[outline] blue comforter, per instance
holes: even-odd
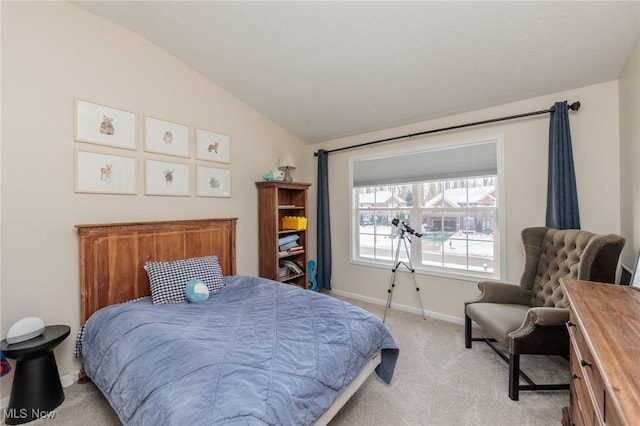
[[[104,394],[125,425],[208,425],[212,424],[299,425],[311,424],[320,417],[378,350],[382,348],[382,360],[375,372],[388,384],[391,380],[399,350],[385,325],[376,317],[360,308],[328,296],[253,276],[238,275],[225,278],[227,285],[204,302],[152,305],[150,298],[102,308],[86,322],[82,343],[83,367],[88,376]]]

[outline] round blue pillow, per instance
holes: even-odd
[[[193,279],[188,281],[186,287],[186,293],[187,299],[191,302],[198,302],[209,299],[209,291],[206,285],[202,280],[197,279]]]

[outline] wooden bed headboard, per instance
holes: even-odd
[[[224,275],[234,275],[236,271],[236,217],[222,219],[204,219],[171,221],[76,225],[80,239],[81,324],[85,322],[95,311],[105,306],[141,297],[150,295],[149,282],[143,266],[146,261],[168,261],[208,255],[217,255]]]

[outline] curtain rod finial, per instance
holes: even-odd
[[[580,109],[581,105],[582,104],[578,101],[577,101],[573,103],[569,106],[570,109],[574,111],[578,111]]]
[[[318,157],[319,153],[317,150],[315,153],[314,151],[314,156],[317,157]]]

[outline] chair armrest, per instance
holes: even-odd
[[[491,303],[514,304],[529,305],[530,291],[523,289],[517,285],[503,282],[491,281],[478,281],[478,287],[481,293],[477,298],[470,301],[466,301],[465,305],[472,303]]]
[[[564,326],[569,319],[569,309],[565,308],[541,307],[535,307],[529,309],[522,324],[519,329],[509,333],[509,338],[514,339],[521,338],[531,333],[536,327],[551,326]]]
[[[526,321],[530,321],[532,325],[543,326],[564,326],[569,319],[569,308],[541,307],[534,307],[527,312]]]
[[[536,307],[528,309],[521,327],[508,334],[508,349],[511,354],[532,354],[559,355],[568,354],[568,343],[563,335],[558,330],[563,329],[566,335],[566,323],[569,319],[569,310],[566,308],[542,307]]]

